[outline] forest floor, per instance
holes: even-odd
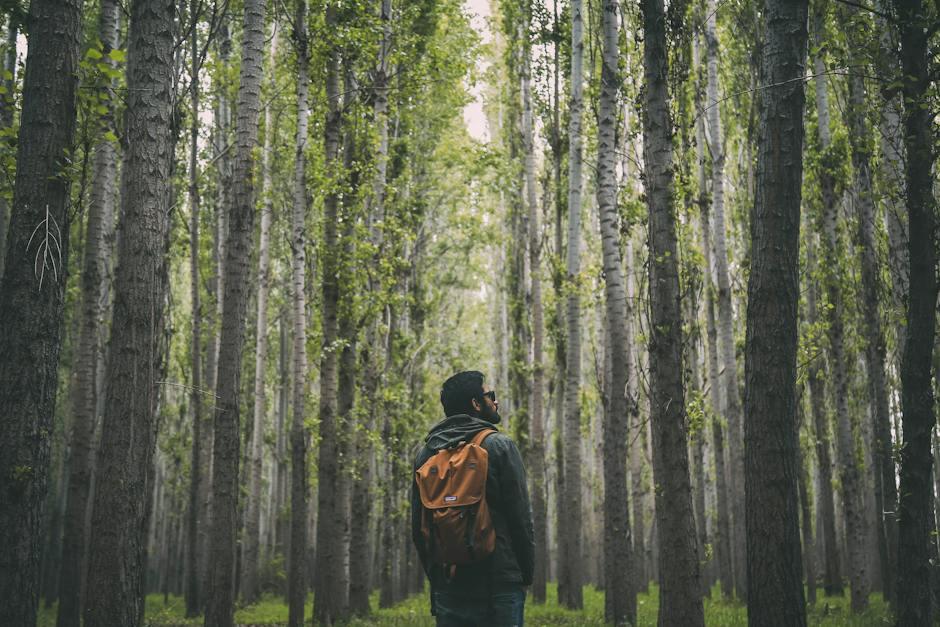
[[[604,594],[592,587],[585,587],[583,611],[573,611],[558,606],[555,586],[550,584],[547,603],[538,605],[528,599],[525,612],[525,623],[530,627],[565,626],[603,627]],[[851,616],[848,597],[820,597],[816,604],[808,607],[808,625],[830,627],[842,626],[861,627],[874,627],[894,624],[880,595],[873,595],[868,610],[861,614]],[[377,610],[378,596],[373,594],[373,615],[366,619],[355,619],[348,623],[348,627],[433,627],[434,621],[430,615],[427,594],[414,596],[392,608]],[[203,624],[202,618],[186,619],[183,597],[152,594],[147,596],[145,626],[150,627],[184,627]],[[237,625],[246,627],[287,625],[288,609],[282,598],[270,596],[256,604],[238,609],[235,616]],[[741,605],[722,602],[716,586],[711,598],[705,600],[706,625],[734,627],[747,625],[746,609]],[[658,603],[658,588],[651,586],[649,593],[638,595],[638,627],[655,626]],[[55,627],[55,606],[41,610],[38,627]],[[312,595],[304,612],[308,620],[312,613]]]

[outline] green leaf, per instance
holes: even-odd
[[[118,139],[116,135],[113,131],[109,130],[104,133],[104,138],[105,140],[110,142],[117,143]]]
[[[86,57],[93,60],[97,60],[103,58],[101,51],[96,48],[89,48],[86,52]]]
[[[110,50],[108,56],[111,60],[117,63],[123,63],[126,59],[126,51],[121,49],[115,49]]]

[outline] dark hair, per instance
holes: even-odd
[[[450,416],[464,413],[471,414],[474,410],[470,400],[475,399],[482,401],[484,376],[480,371],[465,371],[456,374],[445,381],[442,385],[440,397],[446,416]]]

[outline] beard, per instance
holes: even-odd
[[[488,405],[484,405],[478,414],[478,417],[491,423],[495,425],[501,423],[501,417],[497,409],[491,409]]]

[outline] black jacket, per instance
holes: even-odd
[[[449,590],[463,594],[485,596],[494,589],[507,584],[530,585],[533,577],[535,550],[533,523],[527,487],[525,470],[520,452],[512,440],[501,433],[493,433],[485,439],[482,446],[488,453],[488,467],[486,487],[486,497],[496,532],[496,548],[492,555],[480,563],[458,566],[454,578],[448,582],[439,566],[431,563],[421,532],[422,507],[413,471],[411,505],[413,539],[424,568],[434,589],[445,591]],[[414,472],[440,449],[452,447],[461,441],[469,441],[479,430],[496,428],[493,424],[481,419],[462,414],[447,417],[432,428],[416,458]]]

